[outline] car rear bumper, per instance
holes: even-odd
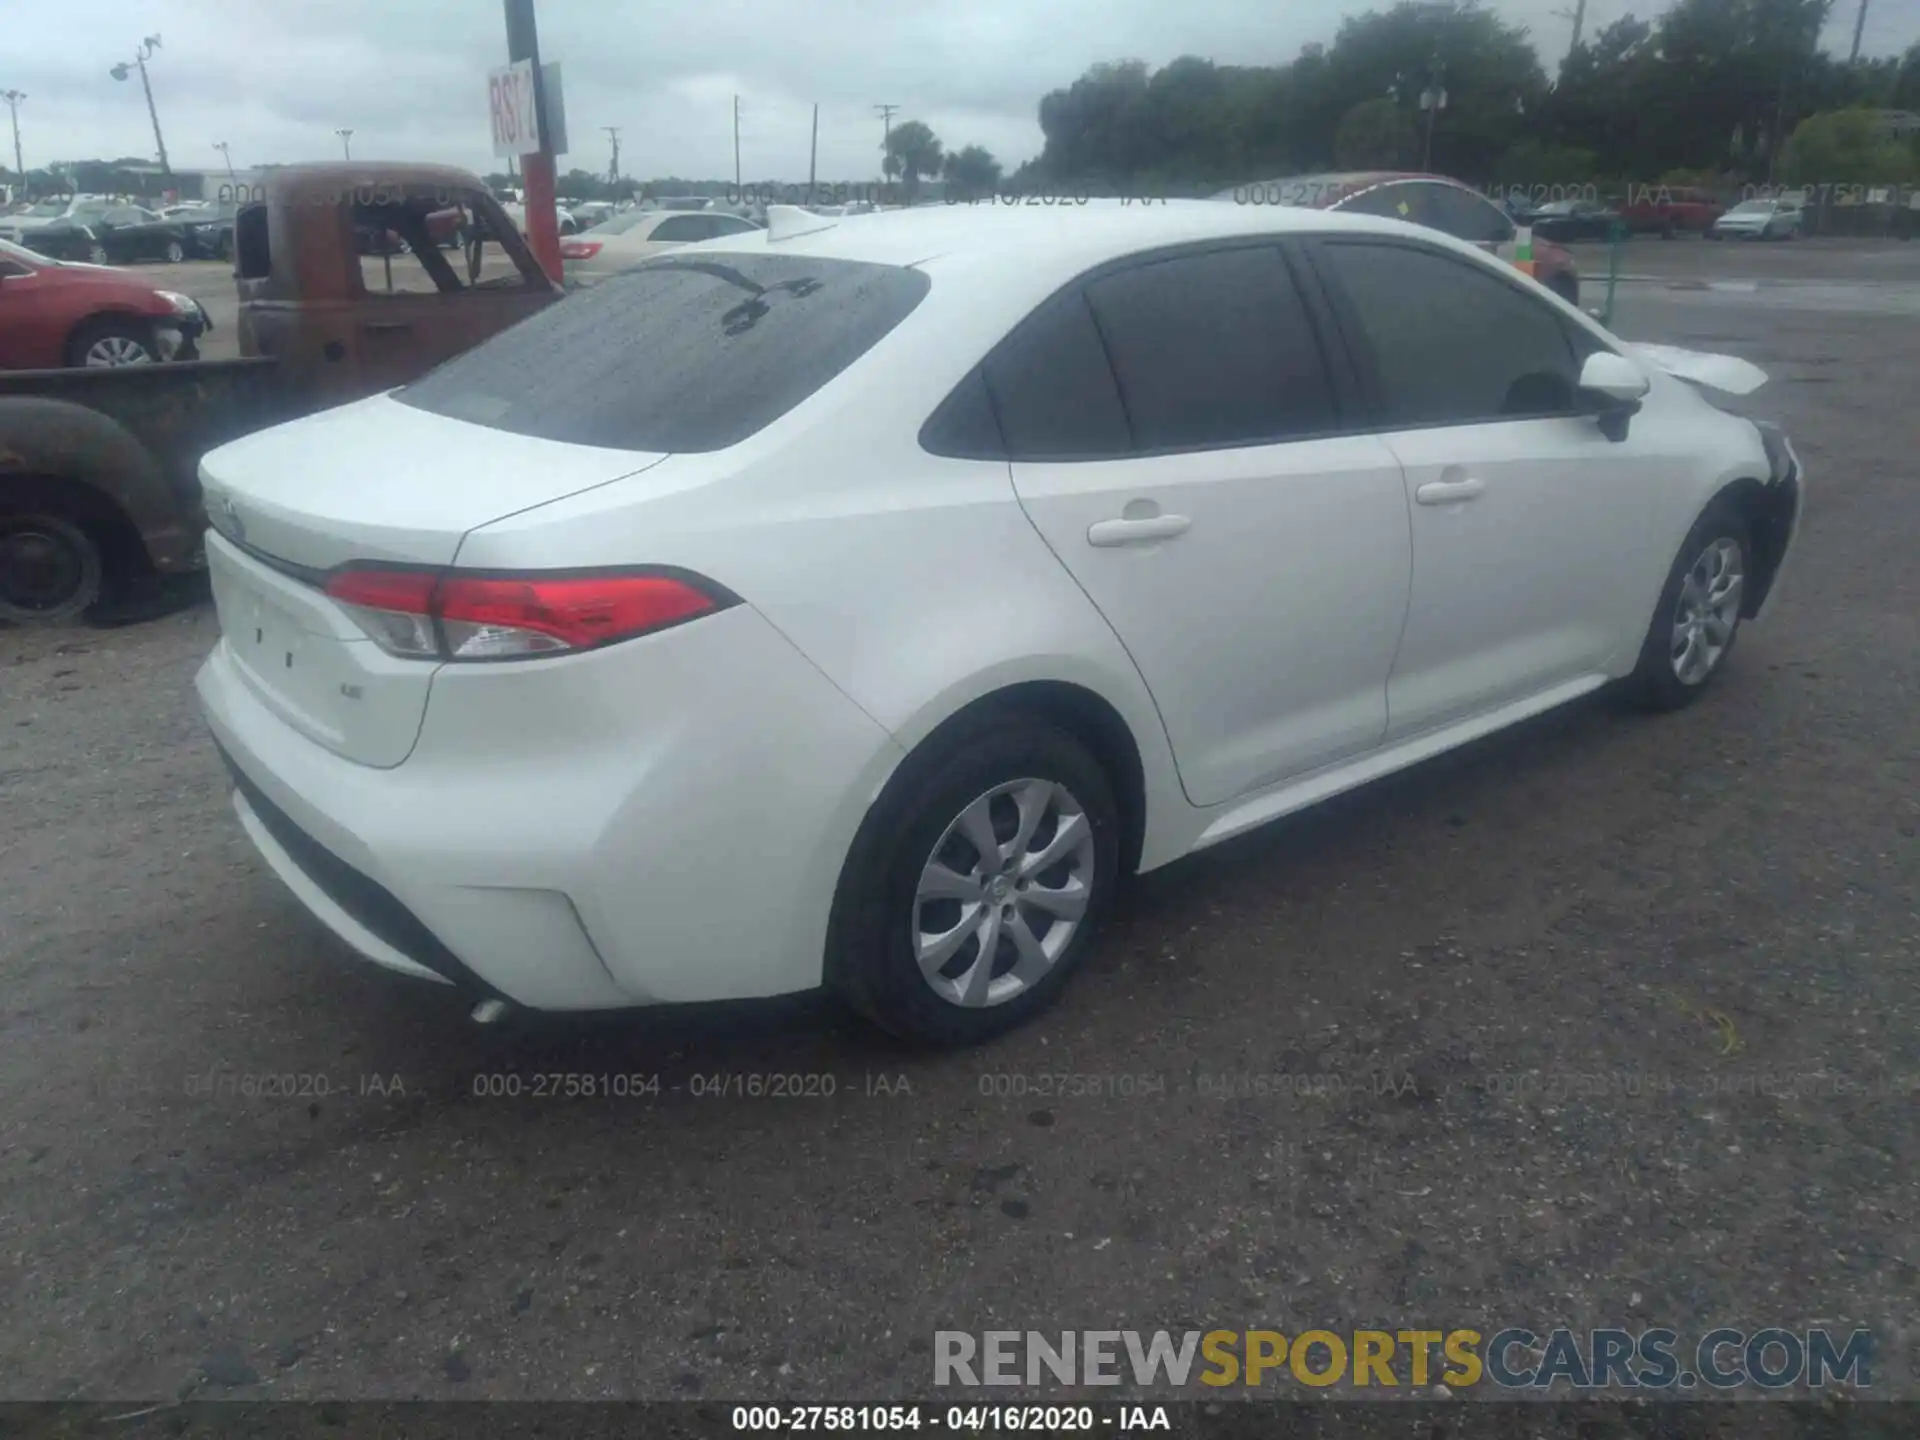
[[[384,770],[346,760],[291,727],[260,699],[223,640],[202,667],[195,685],[215,741],[234,776],[238,818],[263,858],[313,914],[362,957],[414,977],[444,980],[461,993],[539,1009],[573,1010],[773,995],[819,984],[832,896],[852,834],[896,757],[891,740],[756,613],[742,605],[675,630],[578,656],[511,665],[447,666],[438,673],[414,754]]]

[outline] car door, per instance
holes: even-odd
[[[154,232],[149,228],[147,211],[131,206],[117,206],[104,211],[95,227],[96,238],[104,245],[111,260],[116,263],[130,263],[150,258]]]
[[[1652,427],[1634,427],[1624,443],[1610,441],[1578,402],[1578,366],[1603,344],[1504,271],[1461,254],[1392,239],[1329,236],[1311,246],[1386,442],[1403,465],[1413,529],[1413,575],[1407,622],[1388,685],[1389,740],[1416,734],[1605,670],[1626,644],[1637,644],[1652,597],[1631,593],[1664,491],[1678,480],[1685,462]]]
[[[56,288],[42,271],[12,256],[0,255],[0,370],[57,367],[63,363],[61,348],[65,333],[73,318],[68,307],[62,307]]]
[[[1268,239],[1136,260],[1063,290],[1014,330],[982,367],[1009,451],[1014,488],[1029,518],[1114,629],[1138,666],[1165,723],[1183,785],[1194,805],[1212,805],[1373,748],[1386,725],[1385,685],[1405,611],[1410,563],[1409,524],[1399,464],[1378,436],[1344,433],[1354,400],[1350,378],[1329,370],[1317,319],[1281,251]]]

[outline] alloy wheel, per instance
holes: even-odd
[[[1690,687],[1702,684],[1713,672],[1730,646],[1738,621],[1744,586],[1743,556],[1739,543],[1725,535],[1709,543],[1689,567],[1677,598],[1670,640],[1670,662],[1677,680]]]
[[[106,367],[153,363],[154,357],[140,341],[125,335],[107,335],[95,340],[86,350],[85,363],[88,367]]]
[[[998,1006],[1028,991],[1051,971],[1078,931],[1093,893],[1096,855],[1093,829],[1082,806],[1065,785],[1049,780],[1026,778],[1005,782],[974,799],[945,829],[921,873],[913,903],[912,932],[915,957],[926,983],[946,1002],[967,1007]]]

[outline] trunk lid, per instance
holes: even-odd
[[[390,767],[405,761],[417,738],[436,662],[386,654],[321,588],[325,571],[351,561],[386,561],[432,567],[451,564],[466,533],[482,525],[637,473],[667,458],[661,454],[581,446],[492,430],[376,397],[231,442],[204,457],[201,472],[209,521],[208,566],[226,652],[249,688],[285,723],[339,755],[369,766]]]

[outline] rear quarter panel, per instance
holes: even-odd
[[[463,567],[669,563],[712,577],[753,605],[907,753],[962,707],[1008,686],[1043,679],[1082,686],[1106,701],[1128,725],[1141,756],[1149,803],[1142,868],[1173,858],[1189,844],[1188,807],[1176,779],[1164,730],[1139,672],[1111,629],[1035,531],[1016,500],[1007,464],[931,456],[918,445],[918,426],[1008,326],[1053,286],[1011,300],[1006,315],[942,307],[938,279],[919,312],[810,400],[743,444],[709,455],[675,455],[650,474],[503,519],[469,534],[457,557]],[[671,470],[708,473],[704,483],[659,493]]]

